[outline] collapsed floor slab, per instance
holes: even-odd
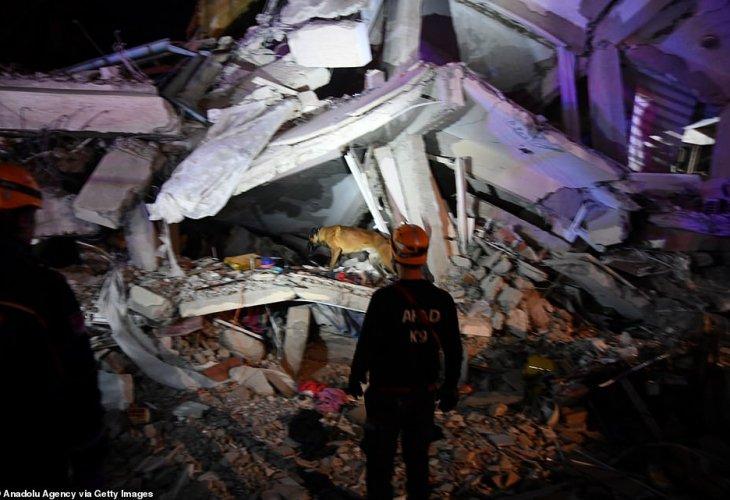
[[[117,85],[71,82],[65,81],[1,78],[0,86],[0,131],[21,132],[60,131],[93,134],[131,134],[155,137],[175,137],[181,135],[181,123],[171,106],[159,96],[152,85]]]
[[[362,312],[366,310],[371,296],[374,290],[372,288],[334,280],[302,272],[290,273],[276,276],[265,272],[254,272],[244,282],[228,284],[219,287],[188,291],[180,298],[179,307],[180,316],[185,317],[201,315],[253,306],[293,300],[326,304]]]

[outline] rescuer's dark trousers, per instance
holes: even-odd
[[[400,436],[407,477],[406,490],[409,499],[427,499],[429,490],[429,458],[428,453],[432,435],[434,418],[434,394],[425,390],[403,394],[395,394],[370,388],[365,395],[367,418],[362,446],[367,458],[366,475],[368,499],[393,499],[392,479],[394,467],[394,459],[399,435]]]

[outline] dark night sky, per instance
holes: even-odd
[[[0,64],[16,63],[19,69],[45,71],[61,68],[100,55],[73,21],[77,19],[104,53],[113,52],[112,46],[115,41],[114,30],[121,30],[121,38],[128,48],[163,38],[185,41],[187,28],[194,11],[196,0],[125,0],[121,1],[93,0],[4,0],[0,14]]]

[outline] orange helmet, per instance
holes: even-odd
[[[19,165],[10,163],[0,163],[0,210],[12,209],[30,206],[38,208],[42,207],[42,195],[38,185],[29,172],[24,168]]]
[[[395,261],[404,265],[417,266],[424,265],[427,260],[427,254],[429,243],[429,237],[423,228],[412,224],[404,224],[395,230],[391,239],[391,245]]]

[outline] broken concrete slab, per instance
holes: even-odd
[[[471,177],[467,179],[474,189],[488,193],[490,185],[508,192],[517,197],[527,207],[562,187],[587,187],[602,182],[619,180],[625,168],[572,141],[559,131],[544,126],[534,115],[505,99],[503,95],[480,79],[467,69],[463,81],[463,88],[469,99],[469,110],[455,122],[436,133],[442,155],[457,157],[470,157],[472,168]]]
[[[555,252],[567,252],[571,247],[570,243],[532,224],[517,216],[486,201],[475,197],[467,193],[467,206],[475,206],[475,215],[491,221],[497,221],[513,227],[518,234],[530,241],[537,242],[540,246]]]
[[[81,219],[111,228],[119,228],[125,213],[146,190],[155,171],[163,160],[157,145],[136,139],[117,139],[99,163],[75,199],[73,205],[75,216]]]
[[[228,284],[198,291],[190,291],[183,294],[178,305],[181,317],[204,315],[223,311],[292,300],[308,301],[331,305],[362,312],[366,311],[373,289],[369,287],[338,281],[302,272],[290,273],[278,276],[264,271],[255,273],[246,281]]]
[[[433,70],[424,65],[418,65],[407,72],[366,93],[345,101],[338,106],[284,132],[273,140],[256,160],[236,189],[234,194],[239,194],[260,185],[311,167],[341,156],[341,149],[366,134],[377,131],[398,116],[405,120],[418,111],[418,107],[411,112],[413,105],[425,101],[421,96],[423,90],[433,75]]]
[[[175,137],[181,135],[181,122],[171,106],[157,94],[155,87],[149,84],[101,84],[54,80],[49,77],[31,80],[23,78],[0,78],[0,130],[19,132],[58,131],[91,134],[131,134],[155,137]]]
[[[286,370],[294,377],[296,377],[301,367],[310,329],[311,312],[308,306],[295,306],[288,309],[287,318],[286,331],[284,341],[284,359],[283,364]]]
[[[606,307],[613,309],[621,315],[631,319],[639,319],[644,317],[651,302],[632,286],[620,281],[593,262],[592,256],[585,254],[567,254],[563,256],[545,260],[543,263],[574,281],[600,304]]]
[[[269,64],[259,67],[254,71],[253,76],[269,77],[278,83],[296,91],[315,90],[330,83],[331,71],[324,67],[308,67],[297,64],[288,57],[284,57]]]
[[[594,213],[586,217],[585,223],[585,229],[588,240],[594,248],[618,244],[622,242],[628,237],[629,231],[629,221],[627,212],[610,209],[605,209]]]
[[[243,386],[249,388],[255,393],[264,396],[274,395],[274,389],[269,382],[263,369],[247,366],[233,367],[229,372],[230,378],[236,381]]]
[[[168,223],[179,222],[185,217],[196,219],[217,214],[232,195],[241,178],[245,177],[247,168],[283,123],[291,118],[298,104],[297,99],[287,99],[270,108],[264,102],[248,102],[224,110],[216,123],[208,130],[204,142],[179,165],[171,177],[163,186],[154,203],[148,206],[151,220],[165,219]]]
[[[166,298],[134,284],[129,290],[128,307],[132,310],[153,321],[158,322],[162,322],[172,317],[174,310],[173,304]]]
[[[266,355],[266,350],[262,341],[240,332],[230,329],[226,329],[220,333],[220,341],[228,350],[237,355],[242,357],[248,361],[255,363],[260,361]]]
[[[103,371],[98,371],[98,384],[101,395],[101,405],[108,410],[126,410],[134,401],[134,385],[132,375],[128,374],[122,374],[110,373]]]
[[[268,369],[263,370],[263,371],[269,383],[280,393],[286,397],[294,397],[297,393],[297,387],[295,381],[287,374],[278,370]]]
[[[370,47],[368,26],[364,23],[353,21],[316,21],[309,22],[295,31],[287,33],[288,44],[292,55],[297,64],[307,67],[323,67],[327,68],[344,67],[363,67],[373,59]]]
[[[374,289],[367,287],[302,273],[292,273],[287,276],[288,281],[292,284],[297,300],[325,304],[362,312],[366,311]]]
[[[313,18],[324,19],[329,19],[349,16],[357,13],[366,6],[370,2],[367,0],[289,0],[280,12],[281,22],[290,25],[296,25]]]

